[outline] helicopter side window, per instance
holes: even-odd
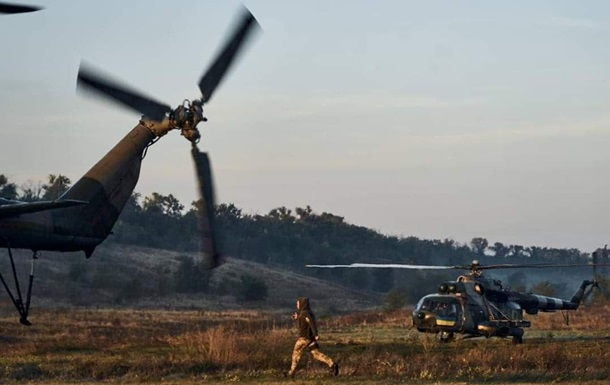
[[[442,317],[448,317],[452,318],[457,316],[457,308],[455,303],[439,303],[434,311],[435,314]]]

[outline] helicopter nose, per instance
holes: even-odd
[[[435,325],[435,317],[431,314],[428,312],[421,310],[413,313],[412,317],[413,319],[413,324],[417,327],[426,329],[431,327]]]

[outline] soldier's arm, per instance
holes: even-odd
[[[307,323],[308,323],[313,335],[317,341],[318,337],[318,332],[316,322],[309,316],[308,316],[305,318]]]

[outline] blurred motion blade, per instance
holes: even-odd
[[[171,108],[131,89],[113,80],[97,71],[92,69],[81,63],[78,76],[78,84],[79,88],[83,88],[94,92],[99,96],[103,96],[110,100],[141,113],[152,120],[159,121],[163,120],[166,114],[170,112]]]
[[[532,268],[571,268],[590,267],[594,268],[598,266],[609,266],[606,264],[560,264],[538,263],[532,264],[505,264],[491,265],[481,266],[478,268],[479,270],[502,269],[509,269]]]
[[[220,256],[217,247],[217,238],[215,224],[215,201],[213,183],[210,162],[207,153],[200,152],[196,145],[193,145],[191,152],[195,167],[198,187],[199,191],[200,205],[198,208],[198,215],[199,229],[202,239],[202,249],[207,267],[212,269],[220,265]]]
[[[40,10],[42,7],[21,5],[5,3],[0,3],[0,13],[7,14],[13,14],[33,12]]]
[[[396,269],[394,268],[405,269],[413,269],[418,270],[422,269],[439,270],[456,269],[456,267],[448,266],[419,265],[399,264],[381,264],[359,263],[354,263],[347,265],[306,265],[306,267],[313,268],[389,268]]]
[[[213,93],[224,77],[233,62],[251,35],[254,30],[258,29],[259,25],[254,17],[248,10],[244,8],[239,22],[234,29],[233,32],[214,61],[199,81],[199,87],[201,91],[203,104],[210,100]]]

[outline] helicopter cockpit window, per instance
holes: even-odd
[[[458,316],[458,309],[459,309],[457,301],[447,299],[425,298],[417,305],[417,310],[421,310],[428,311],[434,313],[437,318],[456,319]]]

